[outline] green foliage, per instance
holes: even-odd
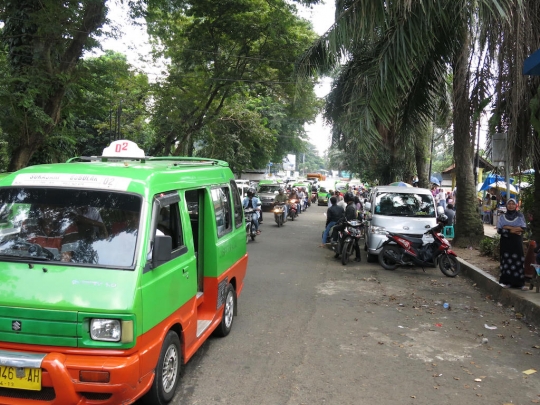
[[[484,237],[480,242],[479,248],[481,255],[490,257],[496,260],[500,260],[500,236],[496,235],[495,237]]]
[[[69,86],[65,99],[65,106],[62,110],[61,125],[56,126],[40,150],[36,152],[31,161],[32,164],[43,163],[62,162],[74,156],[100,155],[104,147],[115,139],[129,139],[137,143],[144,149],[148,147],[152,133],[148,123],[149,114],[146,107],[150,96],[150,87],[146,75],[139,74],[128,64],[125,56],[108,50],[103,56],[84,59],[78,68],[76,82]]]
[[[1,0],[0,5],[0,20],[3,24],[0,41],[7,55],[2,61],[2,73],[0,77],[0,124],[9,146],[9,153],[11,157],[10,170],[14,170],[26,165],[32,156],[48,137],[53,136],[54,128],[60,121],[65,101],[64,97],[70,84],[74,82],[75,69],[82,54],[96,45],[94,38],[100,35],[100,28],[106,21],[106,0],[68,0],[64,1],[50,0],[37,1],[33,0]]]
[[[536,186],[534,182],[534,175],[527,175],[520,178],[521,182],[526,182],[530,184],[530,187],[521,188],[519,196],[520,206],[520,210],[524,215],[526,219],[532,215],[535,204],[539,204],[535,200],[534,195]]]
[[[310,143],[305,142],[305,146],[303,149],[303,153],[297,153],[296,156],[297,168],[301,174],[305,174],[318,171],[326,168],[324,162],[323,158],[319,156],[316,146]]]
[[[221,137],[229,137],[239,132],[216,132],[217,128],[231,130],[231,126],[223,126],[232,111],[237,122],[239,105],[249,106],[250,114],[257,113],[262,119],[249,119],[249,126],[257,135],[268,131],[279,140],[275,142],[262,142],[259,146],[265,149],[259,156],[269,156],[271,161],[278,161],[289,152],[301,148],[300,138],[304,133],[303,124],[316,116],[319,106],[313,91],[313,81],[297,83],[290,79],[297,56],[315,37],[307,22],[294,16],[295,7],[280,0],[246,0],[235,2],[225,2],[208,0],[178,2],[177,7],[162,8],[156,3],[149,8],[148,19],[150,34],[163,45],[162,55],[170,60],[168,76],[155,86],[156,101],[153,112],[153,124],[156,130],[152,153],[192,154],[201,142],[206,153],[216,151],[211,146]],[[232,145],[232,140],[219,140],[219,144]]]

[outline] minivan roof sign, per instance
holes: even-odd
[[[102,156],[105,157],[145,158],[145,153],[136,143],[129,140],[118,140],[113,142],[107,147],[103,149]]]

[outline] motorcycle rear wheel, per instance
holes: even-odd
[[[396,256],[399,255],[399,248],[395,245],[387,245],[383,247],[378,256],[378,259],[379,263],[384,269],[389,270],[395,270],[399,265],[393,260],[389,257],[387,257],[385,253],[388,252],[393,251]]]
[[[349,259],[349,250],[348,252],[349,246],[349,242],[344,242],[343,244],[341,256],[341,261],[343,265],[346,265],[348,263]]]
[[[439,258],[439,267],[443,274],[449,277],[453,277],[457,276],[460,272],[460,263],[455,256],[444,254]]]

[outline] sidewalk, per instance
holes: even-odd
[[[458,258],[462,266],[462,274],[476,282],[477,286],[491,296],[491,299],[498,301],[504,306],[509,308],[513,307],[516,313],[520,313],[525,321],[536,326],[540,326],[540,293],[536,293],[535,289],[531,290],[523,291],[516,289],[506,289],[501,287],[497,279],[490,274],[462,259]],[[484,224],[484,231],[486,236],[493,237],[497,232],[493,225]]]

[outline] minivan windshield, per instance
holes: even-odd
[[[389,216],[425,217],[435,217],[435,209],[433,199],[431,195],[408,192],[379,192],[376,196],[375,214]]]
[[[67,189],[10,187],[0,189],[0,260],[36,260],[116,267],[133,267],[142,201],[140,196],[132,194],[107,191]]]
[[[259,193],[262,193],[277,194],[280,188],[280,185],[276,185],[278,184],[274,185],[266,185],[260,186]]]

